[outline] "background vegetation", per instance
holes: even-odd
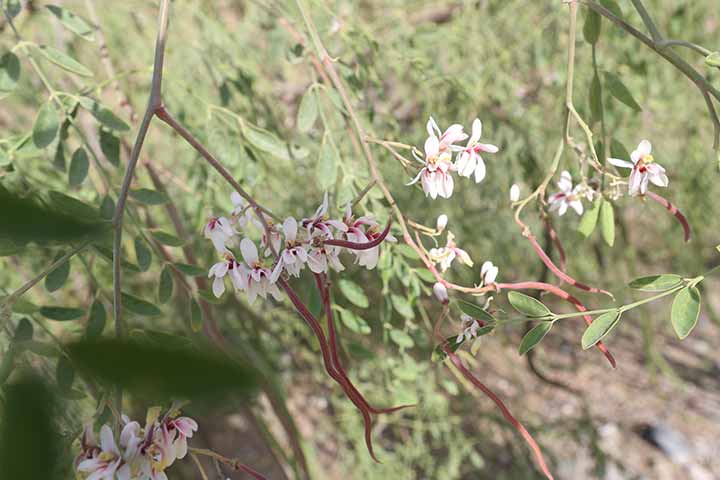
[[[131,335],[175,335],[200,343],[209,314],[237,355],[261,371],[264,381],[258,396],[234,398],[211,410],[191,403],[185,411],[199,419],[200,431],[194,443],[238,458],[272,478],[333,478],[535,478],[536,473],[525,445],[485,398],[471,395],[443,364],[432,362],[431,325],[439,311],[417,257],[402,245],[384,248],[377,272],[348,266],[345,285],[333,291],[341,322],[340,333],[351,376],[375,404],[415,403],[418,407],[379,418],[373,431],[382,465],[374,463],[363,446],[361,417],[324,374],[315,340],[287,302],[249,305],[227,294],[217,305],[192,280],[217,260],[201,229],[210,214],[230,211],[228,186],[173,132],[158,121],[151,126],[133,188],[165,191],[161,199],[132,195],[124,246],[126,258],[136,269],[125,273],[124,290],[157,306],[159,315],[128,312]],[[459,182],[452,200],[430,201],[418,190],[404,186],[411,178],[385,149],[373,145],[383,174],[406,215],[431,226],[445,212],[460,244],[477,262],[476,268],[454,267],[451,278],[466,285],[479,282],[478,264],[489,258],[499,267],[502,282],[541,278],[544,270],[513,222],[507,194],[513,182],[527,192],[541,181],[562,134],[568,10],[560,1],[318,1],[311,2],[313,16],[369,132],[376,137],[421,146],[429,114],[442,125],[482,118],[485,137],[502,151],[487,158],[488,176],[484,183]],[[469,360],[476,374],[502,395],[543,445],[560,478],[710,478],[720,475],[718,446],[720,393],[715,283],[707,283],[699,329],[682,346],[673,338],[667,304],[632,312],[608,343],[620,363],[612,372],[596,352],[580,350],[581,326],[572,320],[552,333],[529,360],[516,356],[524,325],[495,331]],[[173,2],[164,81],[165,105],[204,143],[260,202],[281,216],[309,216],[329,190],[335,214],[370,182],[367,167],[349,131],[336,93],[316,75],[300,15],[293,2],[177,0]],[[148,94],[158,5],[153,1],[68,0],[56,3],[99,25],[100,31],[71,32],[39,1],[27,2],[14,19],[20,42],[7,21],[0,22],[0,54],[13,50],[21,61],[18,85],[0,94],[0,185],[23,195],[61,192],[92,206],[92,215],[105,216],[117,195],[130,145]],[[631,150],[643,137],[653,141],[655,159],[667,168],[671,183],[666,196],[683,209],[693,227],[693,241],[686,245],[674,220],[657,205],[627,198],[616,205],[618,237],[611,249],[596,235],[587,240],[576,232],[578,220],[572,212],[555,222],[575,277],[613,291],[621,302],[633,295],[623,286],[637,275],[670,271],[695,276],[718,261],[718,161],[704,99],[683,76],[637,41],[605,21],[596,56],[600,70],[620,76],[642,108],[639,112],[606,96],[605,121],[611,138]],[[102,404],[80,377],[69,378],[56,344],[111,332],[112,268],[102,247],[84,251],[23,297],[0,340],[7,375],[25,365],[48,375],[63,394],[62,431],[69,443],[84,422],[102,415]],[[720,33],[720,15],[714,1],[680,2],[657,0],[647,3],[661,32],[713,48]],[[7,294],[41,271],[66,250],[40,241],[27,244],[0,243],[0,294]],[[578,39],[575,104],[584,118],[591,118],[588,92],[593,72],[590,44]],[[62,119],[61,135],[44,145],[32,133],[40,111],[61,106],[73,112],[72,122]],[[684,436],[691,459],[680,459],[643,441],[658,424]],[[376,188],[357,207],[385,220],[389,213]],[[28,41],[64,52],[80,63],[61,69]],[[313,125],[297,125],[299,104],[310,95],[320,112]],[[83,309],[75,320],[60,322],[43,305]],[[690,51],[677,51],[717,84],[718,75]],[[625,19],[642,30],[642,23],[629,2],[619,2]],[[12,340],[27,319],[34,328],[33,341]],[[198,478],[190,462],[174,470],[171,478]],[[126,411],[143,412],[150,405],[133,396],[126,398]],[[157,288],[173,275],[173,296],[165,302]],[[571,152],[566,152],[561,166],[579,174]],[[157,228],[180,238],[180,243],[153,235]],[[197,265],[198,269],[167,269],[176,262]],[[543,228],[535,213],[527,216],[536,232]],[[311,278],[297,288],[310,299]],[[592,306],[603,307],[605,299],[587,297]],[[299,459],[294,443],[300,443],[307,467]],[[103,305],[108,321],[99,320]]]

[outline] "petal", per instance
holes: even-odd
[[[561,177],[557,184],[559,189],[564,193],[570,193],[572,190],[572,178],[569,172],[565,170],[561,173]]]
[[[243,238],[240,244],[240,248],[243,258],[247,264],[251,266],[258,262],[258,253],[257,248],[253,241],[247,238]]]
[[[562,201],[558,203],[560,204],[559,209],[559,211],[558,212],[560,216],[563,216],[566,212],[568,208],[568,204],[566,201]]]
[[[429,136],[437,136],[441,135],[441,132],[437,124],[433,118],[431,115],[426,125],[426,129]]]
[[[478,155],[477,158],[478,158],[477,163],[475,170],[475,183],[479,183],[485,178],[486,174],[486,166],[483,159]]]
[[[488,144],[478,143],[476,147],[477,148],[481,151],[489,153],[496,153],[499,151],[499,147],[496,146],[492,144]]]
[[[629,179],[629,194],[634,195],[638,193],[642,180],[642,175],[637,169],[633,169]]]
[[[669,180],[667,176],[663,173],[658,173],[650,176],[650,181],[654,184],[660,187],[667,187],[669,183]]]
[[[244,200],[240,194],[238,192],[234,191],[230,194],[231,202],[235,207],[240,207],[244,206]]]
[[[221,277],[216,277],[212,285],[213,294],[214,294],[216,298],[220,298],[223,294],[225,291],[225,283],[223,278]]]
[[[642,180],[640,186],[640,192],[642,195],[646,194],[648,187],[649,177],[650,176],[646,174],[642,176]]]
[[[648,155],[652,152],[652,148],[651,143],[647,140],[642,140],[638,146],[637,148],[637,152],[642,156]]]
[[[293,217],[289,217],[284,220],[283,226],[283,231],[285,235],[287,241],[294,242],[296,238],[297,234],[297,221]]]
[[[481,277],[485,277],[486,273],[493,267],[493,263],[490,261],[486,261],[482,264],[481,269]]]
[[[455,164],[455,168],[461,176],[468,176],[464,173],[470,159],[470,152],[464,151],[458,155],[457,160]]]
[[[436,156],[439,152],[440,143],[437,137],[431,136],[426,139],[424,146],[425,155],[427,161],[427,158]]]
[[[498,267],[493,266],[489,269],[484,277],[485,283],[486,285],[494,283],[497,277],[499,271]]]
[[[108,425],[103,425],[100,431],[100,444],[101,448],[104,452],[108,452],[117,453],[118,451],[117,446],[116,446],[113,433],[111,429]]]
[[[414,184],[418,182],[423,174],[426,170],[427,169],[423,168],[418,173],[410,182],[405,185],[408,186],[409,186]]]
[[[471,136],[468,142],[468,145],[473,145],[478,142],[482,134],[482,122],[477,118],[475,118],[472,124],[472,131]]]
[[[575,210],[578,215],[582,215],[583,213],[584,208],[582,202],[579,200],[574,200],[569,203],[569,206]]]
[[[633,168],[634,164],[630,162],[621,159],[613,158],[608,158],[609,163],[617,167],[624,168]]]

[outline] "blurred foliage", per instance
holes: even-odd
[[[441,364],[431,363],[431,326],[439,310],[431,300],[430,282],[413,252],[402,245],[384,247],[378,270],[369,272],[349,264],[333,292],[341,339],[354,381],[371,401],[388,405],[414,403],[418,407],[378,419],[375,432],[383,465],[374,464],[363,447],[361,419],[322,372],[319,352],[310,333],[286,302],[250,306],[226,294],[217,304],[194,277],[217,260],[201,229],[209,214],[228,212],[230,188],[182,141],[158,121],[151,127],[129,202],[123,248],[125,315],[131,330],[150,336],[180,329],[187,344],[203,345],[209,312],[237,358],[260,372],[265,394],[299,406],[317,433],[302,442],[319,479],[319,439],[329,434],[340,470],[349,478],[529,478],[533,469],[523,444],[484,403],[481,408]],[[483,119],[485,137],[502,151],[486,158],[489,174],[482,184],[460,181],[451,200],[429,201],[419,190],[404,186],[411,178],[387,152],[373,144],[383,174],[405,214],[429,226],[444,212],[460,246],[474,258],[476,267],[455,266],[449,278],[463,284],[478,283],[480,263],[488,258],[501,267],[499,281],[537,279],[543,268],[513,222],[507,194],[512,183],[520,184],[524,194],[540,182],[562,134],[568,13],[561,2],[491,1],[317,1],[312,2],[313,16],[371,136],[422,146],[429,114],[443,126]],[[309,216],[329,190],[335,215],[370,182],[366,164],[349,131],[338,96],[313,70],[309,51],[297,41],[303,24],[293,2],[177,0],[173,1],[164,80],[164,103],[260,202],[281,216]],[[138,119],[132,118],[113,86],[115,81],[140,114],[149,91],[157,2],[134,0],[112,2],[69,0],[59,3],[76,17],[34,1],[15,13],[16,2],[5,2],[23,40],[18,42],[6,20],[0,24],[0,191],[30,199],[51,193],[71,220],[60,223],[48,215],[41,235],[75,233],[75,223],[110,219]],[[702,98],[680,72],[603,19],[596,57],[604,82],[623,81],[638,109],[604,96],[605,123],[616,148],[632,150],[641,138],[652,139],[656,158],[670,173],[669,198],[683,209],[695,231],[688,249],[674,220],[657,205],[627,198],[615,204],[616,238],[612,248],[598,234],[585,239],[572,212],[554,223],[569,255],[569,268],[575,277],[613,291],[621,302],[629,293],[623,286],[635,276],[669,271],[697,276],[717,257],[713,247],[718,243],[717,158],[712,148],[712,126]],[[110,243],[98,240],[93,248],[74,257],[14,305],[1,345],[0,382],[16,378],[19,366],[31,366],[53,378],[67,408],[61,409],[60,428],[75,440],[84,420],[107,418],[106,391],[96,391],[93,375],[69,378],[62,344],[100,337],[111,320],[112,286]],[[704,44],[718,35],[720,22],[715,2],[647,1],[661,31],[672,37]],[[5,224],[0,232],[0,294],[6,295],[59,258],[60,250],[32,235],[7,243]],[[583,118],[593,118],[589,95],[593,74],[590,45],[578,38],[574,101]],[[11,204],[2,196],[3,224],[44,214],[36,203]],[[375,188],[356,207],[385,221],[389,211]],[[506,343],[514,351],[522,333],[518,327],[495,332],[482,341]],[[87,5],[94,2],[108,49],[103,59]],[[304,299],[319,308],[311,277],[295,282]],[[13,408],[23,391],[18,385],[3,388],[5,408]],[[85,360],[104,359],[94,367],[113,366],[116,357],[85,349]],[[639,28],[643,26],[628,1],[620,3],[624,17]],[[678,52],[717,82],[700,56]],[[580,174],[572,153],[567,148],[560,167]],[[317,395],[328,398],[332,408],[309,412]],[[663,331],[672,332],[668,316],[647,320]],[[167,202],[175,208],[184,230],[176,230]],[[542,224],[533,211],[526,219],[538,233]],[[143,410],[137,397],[129,397],[125,407]],[[6,411],[3,435],[16,427]],[[156,170],[161,186],[148,175],[145,163]],[[108,78],[105,60],[113,63],[116,77]],[[260,412],[260,401],[245,400]]]

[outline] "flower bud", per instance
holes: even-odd
[[[448,218],[446,214],[441,214],[437,219],[436,225],[436,229],[438,232],[442,232],[446,227],[448,222]]]
[[[513,184],[510,189],[510,198],[511,202],[515,202],[519,200],[520,196],[520,189],[518,185],[517,184]]]
[[[449,303],[449,298],[447,290],[445,286],[442,283],[438,282],[434,284],[433,289],[434,294],[438,300],[443,304]]]

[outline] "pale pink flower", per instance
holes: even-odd
[[[178,459],[183,459],[187,453],[187,439],[193,437],[194,432],[198,430],[198,425],[196,421],[188,417],[179,417],[168,422],[168,430],[176,429],[177,433],[177,437],[173,444],[173,447],[175,451],[175,457]]]
[[[272,271],[263,265],[258,256],[258,251],[254,242],[245,237],[240,243],[240,248],[245,264],[240,264],[240,290],[246,291],[249,303],[253,303],[258,295],[266,299],[269,292],[278,302],[282,297],[277,285],[271,281]]]
[[[348,241],[362,244],[371,242],[379,237],[381,232],[377,221],[373,218],[369,216],[362,216],[356,219],[352,216],[351,205],[347,204],[343,221],[344,225],[346,225],[345,236]],[[376,267],[379,257],[379,245],[372,248],[361,250],[350,250],[356,257],[356,263],[367,268],[369,270]],[[395,237],[388,233],[384,240],[393,243],[397,241]]]
[[[464,313],[461,316],[461,332],[456,339],[456,343],[459,344],[472,338],[477,338],[477,332],[480,327],[480,325],[478,321],[472,317]]]
[[[81,461],[77,467],[77,471],[88,474],[85,480],[115,480],[116,474],[122,461],[122,457],[113,437],[113,433],[108,425],[103,425],[100,431],[100,446],[92,452],[92,457]],[[127,476],[121,480],[129,480],[129,476]]]
[[[223,217],[211,217],[204,228],[204,236],[212,241],[215,248],[219,253],[224,254],[229,251],[228,250],[227,246],[236,234],[237,233],[232,227],[227,218]]]
[[[610,158],[609,162],[614,165],[621,168],[628,168],[632,169],[629,179],[629,195],[646,194],[649,182],[661,187],[668,187],[669,181],[665,169],[654,161],[652,154],[652,144],[647,140],[642,140],[636,149],[631,154],[632,163],[621,159]]]
[[[231,202],[233,205],[232,216],[241,228],[245,228],[253,217],[253,211],[238,192],[231,192]]]
[[[442,233],[446,227],[448,223],[448,217],[446,214],[442,214],[437,218],[436,223],[436,229],[437,233]]]
[[[480,275],[481,279],[481,285],[486,286],[495,283],[499,270],[491,261],[487,261],[482,264],[481,269]]]
[[[273,284],[280,276],[283,271],[287,271],[291,276],[300,277],[300,272],[309,257],[306,248],[299,242],[297,237],[298,231],[298,225],[296,220],[290,216],[283,222],[283,230],[285,237],[285,246],[273,271],[271,281]]]
[[[510,198],[511,202],[516,202],[519,200],[520,196],[520,188],[517,184],[513,184],[510,189]]]
[[[449,301],[449,297],[447,289],[442,283],[436,282],[433,286],[433,292],[436,298],[443,304],[447,304]]]
[[[468,253],[462,249],[458,248],[454,239],[455,238],[452,232],[448,232],[447,237],[446,246],[439,248],[432,248],[429,252],[430,259],[435,263],[440,263],[441,270],[444,272],[449,269],[453,261],[457,258],[466,265],[471,267],[473,263]]]
[[[242,272],[238,263],[232,255],[228,253],[223,261],[214,264],[211,267],[208,274],[208,278],[214,278],[212,285],[213,294],[219,299],[225,291],[225,276],[229,274],[232,283],[235,289],[239,289],[247,282],[242,279],[243,272]]]
[[[347,230],[347,226],[342,221],[329,219],[328,215],[329,201],[327,192],[324,193],[323,201],[312,217],[303,219],[301,222],[301,226],[307,229],[308,236],[313,237],[319,235],[326,239],[330,239],[334,238],[332,231],[333,228],[343,232]]]
[[[490,153],[495,153],[500,150],[496,145],[480,143],[479,140],[482,133],[482,124],[480,120],[476,118],[473,122],[472,127],[472,133],[465,148],[459,153],[455,164],[455,168],[460,176],[469,177],[474,174],[474,178],[477,184],[485,178],[486,172],[486,167],[483,159],[479,152]]]
[[[454,187],[454,181],[451,174],[452,165],[452,154],[448,147],[442,151],[440,140],[434,136],[429,136],[425,143],[425,156],[424,160],[416,157],[418,161],[424,164],[424,166],[413,180],[406,185],[412,185],[420,181],[426,196],[436,199],[438,195],[443,198],[448,198],[452,195]]]
[[[578,185],[573,188],[572,177],[568,171],[562,171],[560,180],[556,183],[560,191],[550,196],[548,200],[550,204],[550,212],[557,210],[560,216],[564,215],[569,207],[576,211],[577,215],[582,215],[584,208],[581,200],[586,189],[583,185]]]

